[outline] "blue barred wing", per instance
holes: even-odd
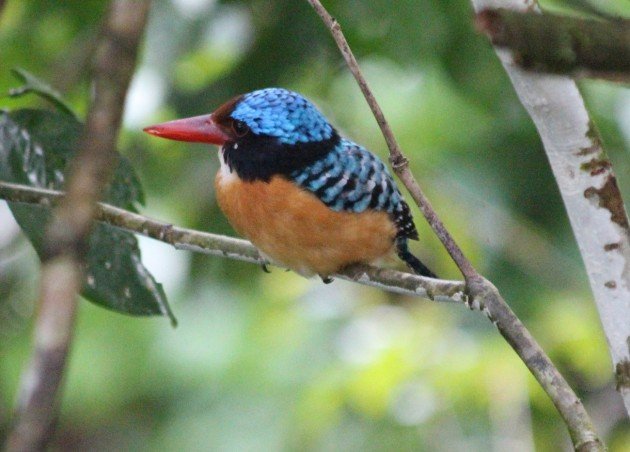
[[[337,146],[322,158],[304,168],[293,172],[290,176],[295,183],[314,194],[331,209],[335,211],[362,212],[368,210],[384,211],[388,213],[396,225],[398,238],[406,238],[418,240],[418,235],[409,209],[386,166],[379,158],[361,146],[347,139],[341,139]]]

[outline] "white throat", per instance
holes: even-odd
[[[229,166],[226,162],[224,156],[224,152],[223,147],[219,149],[218,154],[220,165],[219,173],[220,177],[219,183],[223,184],[221,185],[229,184],[238,180],[238,177],[235,171],[231,170]],[[232,145],[237,147],[237,144]]]

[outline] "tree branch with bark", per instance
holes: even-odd
[[[497,47],[510,49],[515,63],[524,69],[539,72],[604,78],[616,81],[630,81],[630,20],[621,19],[605,21],[531,12],[519,12],[501,8],[502,9],[483,9],[476,14],[476,27],[489,37],[493,45]]]
[[[66,198],[56,207],[45,237],[45,251],[42,262],[38,311],[34,332],[34,353],[22,378],[15,423],[6,445],[9,451],[27,451],[44,449],[52,436],[56,422],[62,381],[72,340],[77,303],[77,296],[82,284],[82,269],[88,237],[94,222],[96,203],[100,198],[109,179],[116,160],[115,147],[126,94],[135,66],[137,52],[148,14],[149,1],[114,0],[110,5],[97,46],[92,68],[94,96],[89,109],[86,124],[77,155],[71,165]]]
[[[363,75],[337,20],[332,17],[319,0],[307,0],[317,13],[329,30],[372,111],[388,146],[392,167],[411,195],[435,233],[462,273],[465,279],[470,307],[484,312],[523,361],[549,396],[564,420],[576,450],[603,450],[604,446],[593,428],[592,422],[584,407],[569,385],[522,323],[509,307],[493,284],[478,273],[464,254],[444,225],[422,191],[409,168],[408,160],[404,156],[380,108]]]
[[[97,203],[95,216],[96,220],[127,231],[143,235],[171,245],[177,249],[198,252],[251,263],[259,264],[264,261],[257,249],[249,242],[245,240],[199,231],[182,228],[156,220],[104,203]],[[432,301],[465,303],[464,282],[434,279],[385,268],[380,268],[368,265],[353,265],[334,275],[334,277],[404,295],[424,298]],[[0,198],[10,202],[36,204],[47,207],[60,204],[65,196],[62,192],[0,181]],[[281,266],[272,261],[272,265]]]
[[[582,97],[575,82],[571,78],[526,72],[519,67],[510,51],[496,48],[497,53],[510,79],[521,102],[531,117],[539,133],[563,200],[583,260],[612,358],[617,388],[630,415],[630,271],[630,230],[628,218],[612,165],[604,149],[598,132],[587,111]],[[505,6],[519,11],[536,9],[538,5],[532,0],[525,2],[511,0],[504,2]],[[488,0],[472,0],[475,7],[479,12],[492,5]]]

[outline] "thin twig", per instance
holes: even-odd
[[[41,276],[39,309],[34,332],[34,354],[22,378],[15,424],[7,443],[8,451],[28,451],[44,449],[52,437],[57,417],[60,390],[73,333],[77,302],[77,294],[81,286],[82,268],[88,236],[94,222],[96,205],[116,163],[115,146],[127,89],[135,66],[137,50],[147,17],[149,1],[115,0],[111,4],[105,20],[103,34],[98,43],[93,66],[93,79],[94,97],[90,107],[83,135],[79,143],[79,150],[70,170],[67,196],[54,212],[46,234]]]
[[[262,258],[256,248],[249,242],[245,240],[182,228],[165,223],[103,203],[98,203],[96,211],[97,220],[124,230],[144,235],[171,245],[178,249],[188,250],[258,264],[262,263]],[[334,277],[400,294],[424,298],[436,301],[461,303],[465,302],[464,285],[463,281],[451,281],[427,278],[405,272],[365,265],[355,265],[345,269]],[[63,192],[9,183],[0,181],[0,198],[10,202],[36,204],[48,207],[58,204],[63,197]]]
[[[454,240],[437,215],[410,172],[408,160],[403,154],[391,129],[384,115],[360,69],[357,61],[342,31],[339,23],[328,12],[318,0],[307,0],[319,15],[330,30],[351,72],[355,78],[363,94],[366,99],[381,130],[390,152],[390,160],[394,171],[403,182],[430,225],[442,242],[450,255],[466,279],[470,277],[475,277],[477,273]]]
[[[581,402],[542,349],[502,298],[495,286],[479,274],[470,263],[445,227],[424,195],[408,167],[408,160],[403,156],[387,122],[371,91],[345,38],[337,21],[332,17],[318,0],[307,0],[327,25],[348,66],[358,83],[383,133],[390,152],[390,158],[394,170],[409,191],[427,220],[465,277],[471,308],[482,310],[489,318],[527,366],[551,399],[567,425],[575,450],[603,450],[604,446],[594,430],[589,416]]]

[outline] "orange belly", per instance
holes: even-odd
[[[369,263],[392,253],[396,232],[395,226],[386,212],[367,211],[359,213],[333,211],[315,196],[283,178],[275,176],[268,183],[260,181],[243,182],[232,174],[226,176],[219,171],[214,181],[219,205],[231,224],[237,232],[250,240],[263,253],[272,259],[305,276],[319,275],[327,276],[352,263]]]

